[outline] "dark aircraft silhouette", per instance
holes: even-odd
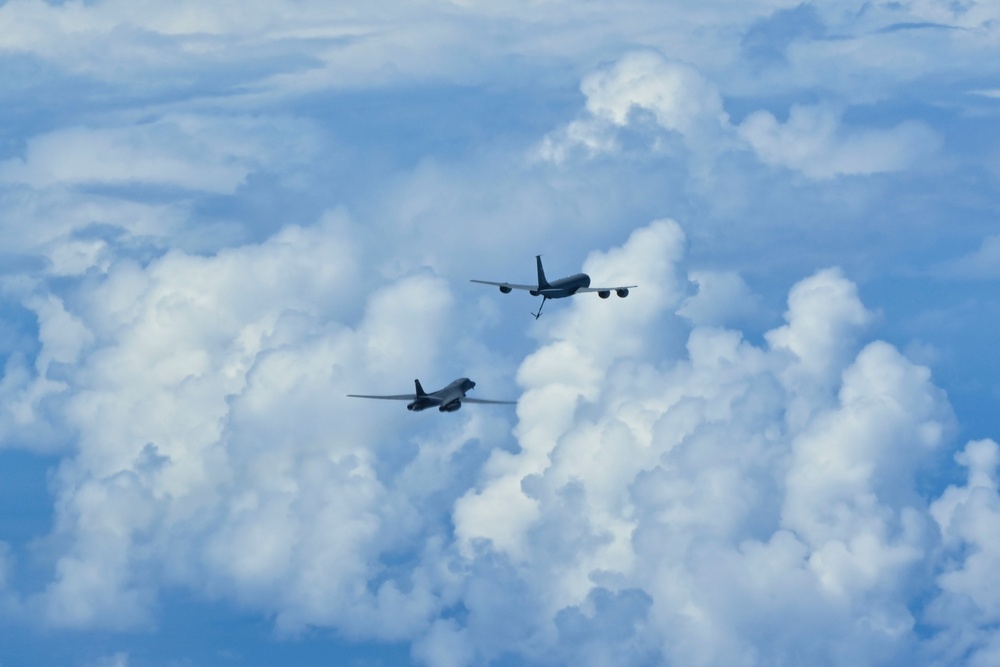
[[[476,383],[467,378],[459,378],[454,381],[444,388],[430,393],[424,391],[418,379],[415,380],[415,394],[395,395],[347,395],[351,397],[394,400],[405,400],[412,401],[406,406],[409,411],[421,411],[435,406],[442,412],[453,412],[459,410],[463,402],[482,404],[516,404],[516,401],[503,401],[480,399],[467,397],[466,393],[475,387]]]
[[[526,285],[503,282],[496,282],[472,279],[471,282],[496,286],[505,294],[510,293],[512,289],[527,290],[533,296],[541,295],[543,299],[538,311],[531,313],[536,320],[540,317],[542,308],[547,299],[555,299],[568,297],[578,293],[587,292],[597,292],[600,298],[607,299],[613,290],[621,298],[627,297],[630,289],[638,286],[634,285],[611,287],[590,287],[590,278],[587,274],[581,273],[550,282],[546,280],[540,255],[536,255],[538,285]]]

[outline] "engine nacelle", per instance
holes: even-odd
[[[601,290],[603,291],[598,291],[598,295],[601,299],[605,299],[609,298],[610,294],[610,291],[606,290]]]
[[[629,294],[629,290],[626,288],[622,288],[615,291],[618,297],[623,298],[627,297]]]
[[[461,401],[457,400],[440,406],[439,409],[440,412],[455,412],[461,408]]]
[[[541,293],[537,290],[529,290],[529,294],[534,297],[535,296],[537,296]]]
[[[512,290],[512,288],[508,286],[504,286],[502,284],[499,288],[500,292],[506,294],[510,293]]]
[[[412,402],[406,405],[408,410],[413,411],[420,411],[425,410],[426,406],[416,402]]]

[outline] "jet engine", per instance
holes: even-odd
[[[627,297],[629,294],[629,290],[626,288],[622,288],[615,291],[618,297],[623,298]]]
[[[610,294],[610,291],[606,290],[601,290],[603,291],[598,291],[598,295],[601,299],[605,299],[609,298]]]
[[[508,286],[504,286],[502,284],[499,288],[500,292],[506,294],[510,293],[512,290],[512,288]]]
[[[461,408],[461,403],[458,399],[449,403],[440,406],[439,409],[440,412],[455,412]]]
[[[412,402],[406,405],[408,410],[413,411],[420,411],[426,408],[422,405],[416,402]]]

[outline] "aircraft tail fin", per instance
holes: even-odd
[[[537,272],[538,284],[538,289],[544,289],[549,287],[549,284],[545,277],[541,257],[541,255],[536,255]]]
[[[419,379],[415,379],[415,393],[417,397],[425,396],[427,395],[421,385]]]

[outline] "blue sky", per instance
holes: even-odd
[[[713,0],[709,2],[382,2],[347,8],[316,2],[6,2],[0,9],[0,665],[61,664],[89,667],[267,665],[989,665],[1000,659],[1000,496],[997,491],[1000,383],[994,333],[1000,317],[1000,139],[1000,10],[990,2]],[[640,285],[626,300],[585,295],[548,304],[537,322],[532,298],[469,283],[469,278],[531,282],[534,254],[543,254],[550,277],[587,271],[596,283]],[[430,389],[463,375],[477,380],[476,396],[518,399],[518,406],[470,406],[450,415],[346,398],[347,393],[402,393],[417,376]]]

